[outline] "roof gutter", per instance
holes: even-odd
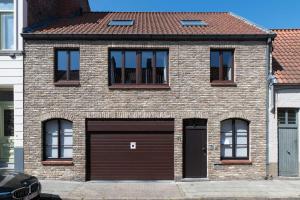
[[[135,41],[140,40],[158,40],[173,41],[184,40],[188,41],[201,40],[238,40],[247,41],[251,40],[255,41],[260,40],[264,41],[269,38],[275,38],[277,35],[272,33],[268,34],[256,34],[224,35],[219,35],[215,34],[211,35],[185,35],[163,34],[106,34],[46,34],[26,33],[22,33],[22,37],[27,40],[131,40]]]

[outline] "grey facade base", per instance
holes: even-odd
[[[24,149],[20,147],[16,148],[14,148],[14,152],[15,164],[15,171],[18,172],[24,172]]]

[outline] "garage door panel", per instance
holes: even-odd
[[[174,144],[173,146],[174,137],[173,133],[165,133],[161,134],[157,133],[134,133],[118,134],[107,132],[102,132],[100,133],[89,133],[90,153],[90,179],[93,180],[171,180],[174,176]],[[130,149],[130,142],[136,142],[136,149]]]

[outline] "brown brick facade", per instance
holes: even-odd
[[[89,12],[90,10],[89,4],[87,0],[46,0],[48,1],[42,0],[28,0],[28,26],[35,25],[33,24],[39,23],[56,18],[73,16],[74,14],[78,14],[80,10],[81,7],[83,12]]]
[[[182,180],[182,120],[188,118],[203,118],[208,119],[208,178],[212,180],[237,179],[260,179],[265,176],[266,128],[266,42],[210,42],[206,41],[190,42],[153,42],[89,41],[39,41],[27,40],[25,44],[25,61],[24,86],[25,90],[24,101],[24,138],[25,172],[42,178],[85,181],[86,169],[86,132],[85,122],[86,118],[175,118],[175,133],[174,137],[175,151],[175,180]],[[163,48],[169,48],[169,75],[170,89],[150,90],[109,90],[108,85],[108,47]],[[52,118],[63,118],[73,121],[74,140],[73,157],[74,166],[42,166],[42,121]],[[234,117],[250,120],[250,155],[251,165],[222,165],[220,161],[220,122],[225,119]],[[54,47],[80,47],[80,87],[55,87],[53,83]],[[210,83],[210,48],[220,48],[235,48],[235,79],[238,87],[212,87]]]

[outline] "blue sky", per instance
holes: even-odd
[[[300,0],[89,0],[93,11],[191,11],[195,12],[218,11],[228,11],[233,12],[257,24],[267,28],[300,28]]]

